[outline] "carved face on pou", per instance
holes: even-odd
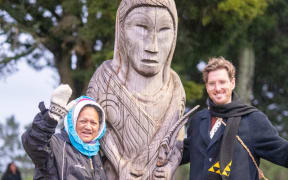
[[[127,50],[127,57],[129,62],[129,66],[133,68],[136,72],[144,76],[152,76],[159,73],[163,71],[164,66],[168,59],[168,56],[172,47],[173,42],[174,38],[174,29],[173,20],[170,14],[166,8],[152,7],[147,6],[143,7],[139,7],[132,10],[127,16],[124,23],[125,41],[125,47]]]
[[[176,7],[174,0],[122,0],[118,8],[117,13],[116,19],[115,38],[114,51],[113,60],[111,64],[113,69],[116,73],[119,79],[122,84],[126,84],[129,78],[133,77],[136,73],[142,76],[144,75],[136,71],[136,66],[132,67],[132,62],[128,59],[131,58],[132,52],[129,52],[131,49],[129,42],[124,42],[128,39],[126,31],[127,18],[137,9],[143,7],[147,7],[146,9],[150,8],[155,10],[158,9],[156,12],[157,13],[156,17],[160,15],[159,12],[164,10],[166,10],[172,19],[173,25],[173,30],[174,34],[171,36],[173,39],[167,58],[164,60],[166,61],[163,68],[163,72],[158,72],[157,76],[158,75],[162,74],[162,80],[164,85],[170,80],[171,67],[170,67],[174,52],[176,44],[177,33],[178,25],[178,19]],[[158,54],[162,52],[162,50],[158,42]],[[144,43],[143,42],[141,51],[143,55],[144,49]],[[140,42],[141,39],[138,36],[134,39]],[[145,10],[141,10],[144,11],[140,14],[146,14]],[[159,24],[159,19],[155,22]],[[141,53],[138,53],[140,58]],[[132,74],[131,71],[135,71]],[[130,54],[128,58],[128,53]],[[147,73],[145,76],[147,77]],[[147,66],[144,67],[147,68]]]

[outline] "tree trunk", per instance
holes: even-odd
[[[253,46],[248,46],[243,48],[242,47],[240,54],[238,72],[238,78],[236,87],[237,87],[236,91],[237,91],[241,99],[245,102],[249,104],[251,103],[251,98],[253,94],[253,82],[255,63],[255,53],[253,48],[251,47]]]
[[[76,96],[75,95],[74,89],[74,84],[72,76],[71,61],[71,55],[70,53],[61,51],[62,52],[58,52],[54,53],[54,58],[55,65],[58,71],[60,79],[60,83],[65,84],[69,84],[69,85],[73,91],[73,93],[72,97]]]
[[[73,92],[72,97],[70,97],[74,99],[80,96],[85,94],[89,81],[92,76],[93,72],[95,71],[94,66],[92,60],[92,51],[90,47],[92,46],[90,41],[83,41],[79,40],[74,42],[67,41],[57,42],[51,42],[45,46],[51,47],[48,49],[53,53],[55,66],[58,71],[60,79],[60,83],[69,84]],[[71,62],[72,64],[72,52],[74,52],[76,56],[77,60],[75,69],[72,69]]]

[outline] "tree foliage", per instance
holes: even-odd
[[[0,73],[7,73],[15,71],[15,64],[23,57],[32,66],[36,69],[41,69],[45,67],[52,67],[57,69],[62,83],[68,83],[74,91],[74,96],[78,96],[84,93],[90,78],[96,67],[103,61],[112,57],[114,38],[114,26],[116,10],[119,0],[102,1],[86,0],[69,0],[63,1],[53,0],[49,1],[39,0],[0,0],[0,16],[1,32],[2,36],[5,40],[0,43],[7,46],[11,53],[7,54],[7,51],[0,54],[1,59],[0,66]],[[44,53],[51,52],[53,58],[45,58]]]
[[[260,109],[264,111],[277,127],[282,136],[288,138],[288,122],[287,124],[288,116],[287,102],[288,100],[288,81],[287,77],[288,61],[287,62],[288,55],[287,48],[288,50],[288,2],[284,0],[275,0],[267,10],[266,14],[256,19],[254,25],[249,30],[249,35],[253,37],[256,54],[257,57],[255,70],[257,75],[254,80],[254,97],[253,101]]]
[[[14,157],[15,154],[10,152],[14,152],[21,148],[21,142],[19,141],[17,132],[19,129],[19,123],[16,122],[14,116],[12,116],[6,120],[6,124],[0,124],[0,134],[1,144],[0,148],[1,152],[0,156],[3,158],[8,156],[10,158]]]
[[[268,4],[268,0],[255,0],[251,1],[247,0],[243,1],[237,0],[225,0],[203,1],[193,1],[177,0],[176,2],[178,10],[179,20],[179,28],[178,39],[174,61],[172,65],[184,80],[193,81],[198,84],[203,82],[201,77],[202,75],[197,65],[203,61],[207,61],[209,57],[216,56],[224,56],[228,59],[232,60],[233,64],[238,64],[239,49],[248,43],[242,40],[249,27],[256,18],[264,14]],[[196,103],[204,104],[203,98]],[[203,88],[199,87],[193,89],[200,91],[200,88],[203,92]],[[188,104],[192,101],[187,98]],[[238,49],[233,48],[235,45]]]
[[[248,27],[255,18],[263,14],[267,6],[267,0],[244,1],[236,0],[225,0],[203,1],[192,1],[178,0],[176,2],[178,10],[179,19],[179,31],[177,49],[175,56],[177,63],[186,65],[177,66],[177,70],[185,74],[189,74],[193,78],[197,80],[200,74],[196,69],[197,65],[200,60],[207,60],[208,57],[215,56],[226,55],[232,44],[235,44],[237,39]],[[192,72],[196,72],[196,74]]]
[[[33,167],[34,167],[31,160],[28,156],[24,151],[20,138],[19,129],[19,123],[15,120],[14,116],[10,116],[12,117],[7,118],[5,123],[0,123],[0,158],[1,160],[0,165],[0,169],[3,171],[6,167],[9,162],[13,161],[19,166],[21,170],[24,175],[25,176],[30,173],[30,175]]]

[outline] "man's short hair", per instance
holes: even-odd
[[[225,59],[225,58],[221,56],[222,57],[213,57],[209,59],[208,63],[204,69],[203,69],[202,73],[202,77],[205,84],[206,84],[208,80],[208,76],[209,72],[221,69],[226,69],[226,70],[228,73],[229,78],[231,81],[234,77],[235,79],[235,68],[233,64],[229,61]]]

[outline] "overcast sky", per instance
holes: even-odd
[[[23,127],[31,122],[38,111],[38,104],[40,101],[44,101],[45,105],[49,105],[50,101],[49,102],[50,96],[53,90],[58,84],[58,77],[56,73],[50,69],[45,69],[41,71],[36,71],[27,65],[24,61],[20,61],[17,66],[19,71],[11,75],[4,79],[0,76],[0,122],[3,123],[6,119],[12,115],[15,115],[16,120],[21,123],[21,134],[23,131]]]

